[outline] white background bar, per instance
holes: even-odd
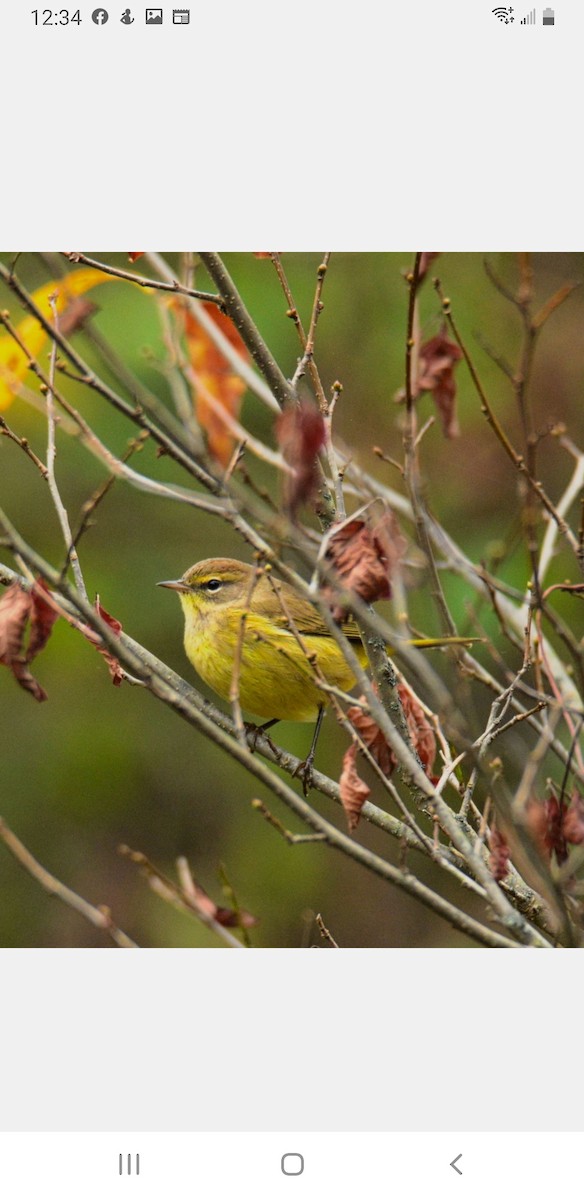
[[[47,1200],[102,1200],[116,1196],[128,1200],[158,1200],[165,1195],[221,1200],[251,1196],[256,1200],[320,1200],[331,1195],[337,1200],[420,1197],[447,1200],[463,1195],[474,1200],[492,1200],[493,1196],[515,1194],[546,1200],[552,1195],[579,1194],[583,1135],[499,1134],[333,1134],[284,1132],[276,1134],[202,1134],[4,1135],[0,1136],[0,1187],[9,1200],[28,1200],[39,1194]],[[284,1174],[282,1167],[293,1172],[303,1167],[302,1174]]]
[[[5,951],[0,1008],[3,1029],[0,1130],[135,1130],[161,1131],[394,1130],[579,1130],[582,1110],[574,1093],[574,1081],[584,1076],[584,1040],[561,1024],[567,998],[581,998],[584,960],[581,952],[406,950],[378,951],[257,950],[238,955],[219,950],[112,951]]]

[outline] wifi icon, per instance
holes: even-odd
[[[501,21],[507,24],[512,23],[514,19],[512,15],[514,9],[505,7],[495,7],[492,11],[495,16]]]

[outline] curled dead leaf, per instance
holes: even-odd
[[[495,824],[491,828],[489,836],[489,847],[490,851],[489,862],[489,866],[495,880],[499,882],[506,878],[509,869],[510,853],[510,849],[503,835]]]
[[[58,615],[54,608],[43,598],[43,592],[50,595],[49,590],[43,580],[37,580],[31,596],[32,601],[31,612],[31,625],[27,657],[29,662],[40,653],[47,643]]]
[[[325,427],[323,418],[319,410],[311,401],[303,400],[297,405],[288,405],[277,418],[275,427],[277,440],[285,460],[293,469],[293,475],[285,477],[284,486],[284,505],[293,517],[300,506],[310,500],[315,493],[318,483],[317,456],[325,441]]]
[[[402,682],[398,686],[398,691],[406,719],[413,747],[419,758],[427,775],[431,778],[431,772],[436,755],[437,746],[434,731],[422,706],[406,684]]]
[[[584,844],[584,798],[578,793],[574,791],[569,805],[564,815],[562,828],[564,836],[567,842],[576,845]]]
[[[553,795],[541,800],[533,797],[526,806],[526,823],[534,841],[544,858],[549,861],[554,853],[558,864],[563,864],[568,856],[567,840],[564,829],[565,807],[564,802]]]
[[[21,687],[32,694],[37,701],[41,702],[47,699],[47,694],[28,668],[29,664],[46,645],[57,615],[39,593],[38,589],[45,585],[37,582],[34,592],[25,591],[17,582],[9,586],[0,601],[0,663],[8,667]],[[24,644],[27,626],[29,626],[28,646]]]
[[[429,778],[436,754],[436,741],[434,732],[422,707],[407,685],[403,682],[398,685],[398,691],[413,748],[417,754]],[[389,778],[398,763],[396,757],[375,720],[361,705],[353,705],[347,711],[347,717],[384,774]],[[358,747],[353,743],[345,754],[343,761],[343,771],[340,782],[342,804],[347,813],[351,830],[356,827],[362,805],[371,791],[357,774],[355,763]],[[365,703],[363,695],[360,702]]]
[[[326,556],[346,585],[367,603],[391,597],[391,578],[405,550],[407,542],[401,533],[395,514],[387,510],[373,526],[360,518],[346,523],[329,539]],[[335,602],[333,588],[326,586],[323,590],[324,596],[329,599],[335,621],[344,620],[348,614],[346,608]]]
[[[443,431],[446,437],[451,438],[457,437],[460,432],[456,411],[456,385],[454,369],[463,356],[459,346],[448,338],[444,331],[425,343],[420,349],[418,378],[416,382],[416,394],[426,391],[430,392],[440,415]]]
[[[360,735],[364,743],[374,757],[384,774],[389,777],[392,773],[396,765],[395,757],[379,727],[371,715],[359,706],[355,705],[350,707],[347,711],[347,718]]]
[[[9,586],[0,600],[0,661],[9,667],[13,659],[22,653],[24,634],[31,607],[30,594],[20,587],[17,582]]]
[[[114,686],[120,686],[126,677],[124,672],[118,660],[108,647],[103,644],[98,633],[88,625],[80,625],[80,630],[88,641],[94,646],[106,661]],[[122,624],[108,613],[102,606],[98,597],[95,603],[96,612],[112,630],[116,637],[122,630]]]
[[[358,825],[363,805],[370,795],[370,789],[358,774],[356,767],[357,746],[353,743],[345,753],[343,760],[343,766],[339,784],[341,802],[347,818],[349,831],[353,832]]]
[[[413,748],[417,754],[427,774],[431,778],[431,771],[436,754],[436,741],[433,729],[420,703],[405,683],[401,682],[398,686],[398,691]],[[360,736],[385,775],[390,777],[397,764],[395,755],[373,717],[358,704],[347,709],[347,717]],[[365,704],[365,697],[361,696],[361,702]]]

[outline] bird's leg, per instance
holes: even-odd
[[[264,734],[269,729],[278,723],[278,719],[274,718],[260,725],[250,722],[245,722],[245,728],[248,739],[251,752],[254,753],[257,747],[257,739],[260,734]],[[273,750],[275,751],[275,748],[269,737],[267,739]]]
[[[324,706],[319,707],[319,708],[310,749],[307,758],[297,766],[293,774],[301,779],[304,795],[307,796],[312,784],[312,771],[316,747],[324,715]]]

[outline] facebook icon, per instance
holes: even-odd
[[[100,25],[104,25],[108,20],[109,13],[103,8],[99,8],[94,10],[92,14],[92,19],[95,24]]]

